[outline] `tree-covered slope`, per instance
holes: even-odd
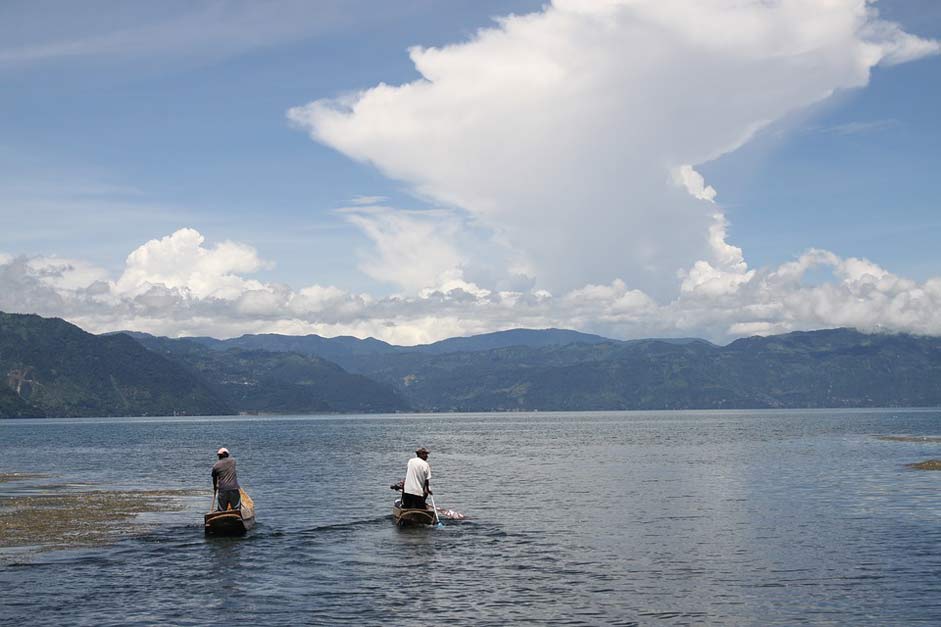
[[[316,357],[333,362],[345,368],[356,358],[388,354],[398,352],[400,348],[373,338],[360,339],[347,336],[325,338],[314,334],[302,336],[291,336],[276,334],[256,334],[221,340],[209,337],[200,337],[184,338],[215,350],[224,351],[231,349],[239,349],[252,351],[287,352]]]
[[[3,384],[0,384],[0,419],[5,418],[36,418],[45,416],[44,412],[39,408],[29,404],[25,401],[12,389]]]
[[[744,387],[762,390],[775,400],[776,405],[794,407],[831,406],[941,406],[941,337],[919,337],[903,334],[865,334],[846,329],[833,329],[813,332],[797,332],[778,336],[747,338],[736,341],[723,349],[719,367]]]
[[[533,348],[517,347],[481,352],[434,355],[411,353],[359,362],[363,373],[396,386],[416,409],[444,411],[476,411],[530,409],[549,410],[814,407],[941,406],[941,339],[900,335],[868,335],[844,329],[743,339],[722,348],[705,342],[674,342],[655,340]]]
[[[203,337],[185,338],[217,350],[225,350],[233,348],[279,352],[290,352],[319,357],[336,363],[351,372],[360,372],[363,362],[368,364],[377,359],[381,361],[406,353],[441,354],[460,352],[478,352],[518,346],[531,347],[559,346],[576,343],[595,344],[613,341],[602,337],[563,329],[513,329],[465,337],[450,338],[429,344],[413,346],[397,346],[372,338],[360,339],[348,336],[325,338],[317,335],[293,336],[274,334],[245,335],[225,340]]]
[[[0,313],[0,385],[14,392],[23,404],[0,400],[15,415],[80,416],[186,415],[230,414],[233,410],[201,381],[166,359],[145,349],[130,337],[122,334],[94,336],[60,319],[48,319],[37,316]]]
[[[160,338],[136,333],[135,338],[149,349],[181,364],[204,379],[219,395],[240,412],[278,413],[359,412],[392,412],[408,409],[408,405],[389,385],[376,382],[362,375],[348,373],[335,363],[316,357],[297,353],[239,349],[213,350],[202,343],[186,339]]]
[[[407,350],[430,354],[444,354],[458,352],[475,352],[520,346],[534,348],[575,344],[598,344],[612,341],[600,336],[562,329],[511,329],[508,330],[465,337],[451,338],[428,344],[411,347],[398,347],[403,351]]]

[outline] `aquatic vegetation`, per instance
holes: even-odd
[[[19,481],[43,478],[48,478],[48,475],[37,473],[0,473],[0,483],[15,481]]]
[[[909,464],[909,468],[910,467],[917,470],[935,470],[933,471],[941,470],[941,460],[936,459],[932,459],[917,463]]]
[[[129,534],[146,532],[148,525],[134,521],[139,514],[158,512],[180,511],[184,509],[182,497],[200,495],[204,492],[192,490],[168,490],[114,491],[109,490],[65,491],[62,486],[45,486],[40,493],[0,495],[0,550],[27,546],[36,551],[93,546],[109,543]],[[11,477],[15,480],[24,479],[24,474],[7,474],[0,477]]]

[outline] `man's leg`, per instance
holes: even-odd
[[[224,490],[219,492],[219,506],[220,510],[226,510],[230,504],[232,509],[238,509],[240,505],[240,494],[239,490]]]

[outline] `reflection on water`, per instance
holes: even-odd
[[[812,411],[804,412],[654,412],[251,419],[71,420],[0,422],[0,473],[43,473],[60,482],[89,483],[115,490],[187,490],[208,496],[214,450],[226,445],[239,462],[240,479],[256,501],[258,525],[245,538],[205,538],[201,518],[209,497],[184,499],[181,512],[156,514],[159,525],[144,536],[123,538],[108,546],[49,553],[0,566],[0,623],[94,625],[204,625],[232,616],[247,624],[404,624],[422,620],[476,625],[537,624],[936,624],[941,622],[939,473],[913,471],[905,465],[941,455],[941,413],[926,411]],[[399,479],[416,444],[430,448],[436,504],[465,512],[469,519],[435,528],[397,528],[391,524],[391,483]]]

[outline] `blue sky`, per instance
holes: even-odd
[[[95,11],[65,3],[5,3],[0,17],[8,32],[17,31],[26,47],[50,41],[78,41],[150,25],[152,42],[136,50],[129,42],[101,54],[64,54],[45,59],[9,62],[3,70],[4,97],[0,103],[0,163],[14,200],[29,204],[45,198],[92,205],[96,200],[156,209],[157,215],[141,219],[135,212],[128,221],[119,210],[103,224],[85,225],[87,215],[72,215],[76,223],[13,230],[4,237],[2,249],[7,253],[80,255],[118,272],[127,254],[141,243],[184,226],[196,227],[214,239],[250,240],[264,257],[277,258],[277,279],[301,286],[311,280],[311,262],[331,261],[330,279],[351,287],[381,289],[346,262],[359,234],[327,213],[358,195],[384,195],[414,204],[401,193],[403,187],[311,140],[290,126],[284,114],[289,107],[382,82],[403,83],[417,76],[405,50],[414,44],[432,45],[465,39],[495,15],[539,9],[542,3],[468,0],[449,3],[413,0],[404,2],[352,2],[283,3],[308,23],[297,35],[280,32],[279,3],[270,4],[275,31],[263,45],[235,44],[222,52],[188,39],[178,51],[165,48],[160,39],[166,27],[190,16],[211,28],[212,17],[202,12],[239,15],[238,36],[251,36],[252,24],[242,3],[217,3],[164,3],[164,11],[151,10],[146,3],[99,2]],[[90,20],[73,30],[69,25],[83,15],[113,15],[113,20]],[[22,33],[19,22],[36,30]],[[102,194],[81,193],[99,187]]]
[[[880,0],[879,17],[862,15],[859,0],[849,0],[808,34],[820,11],[811,0],[782,0],[791,12],[734,13],[717,0],[701,3],[640,0],[555,2],[484,0],[326,1],[316,2],[6,2],[0,8],[0,259],[1,309],[63,316],[97,332],[125,327],[162,333],[224,335],[264,331],[370,335],[404,343],[517,326],[564,326],[616,336],[699,335],[720,341],[747,334],[836,326],[941,333],[934,305],[941,227],[936,178],[941,161],[941,56],[931,48],[941,36],[941,4],[930,0]],[[744,34],[737,49],[699,40],[701,31],[780,27],[781,49],[765,50]],[[683,164],[717,192],[713,202],[669,179]],[[785,265],[803,259],[800,282],[768,297]],[[424,63],[433,87],[419,94],[395,88],[423,78],[415,62]],[[882,60],[860,69],[862,43],[882,46]],[[654,25],[676,35],[664,43],[644,44]],[[553,57],[555,44],[584,66]],[[361,111],[335,100],[354,93]],[[800,65],[776,66],[779,57],[801,58]],[[530,14],[502,26],[493,17]],[[453,45],[442,54],[407,52]],[[694,76],[682,73],[694,60],[703,66]],[[901,26],[887,36],[873,23]],[[499,37],[477,36],[480,28],[496,29]],[[780,104],[764,97],[780,87]],[[715,56],[695,57],[700,44]],[[902,41],[901,30],[922,39]]]
[[[703,169],[718,188],[734,223],[733,239],[746,250],[756,266],[777,263],[805,247],[818,246],[848,256],[866,256],[903,275],[922,280],[938,275],[941,262],[933,244],[941,237],[941,208],[935,190],[935,175],[941,164],[941,57],[934,56],[915,63],[876,69],[869,86],[848,92],[808,112],[794,132],[773,133]],[[935,39],[941,36],[941,4],[929,0],[877,3],[885,17],[897,20],[910,32]]]

